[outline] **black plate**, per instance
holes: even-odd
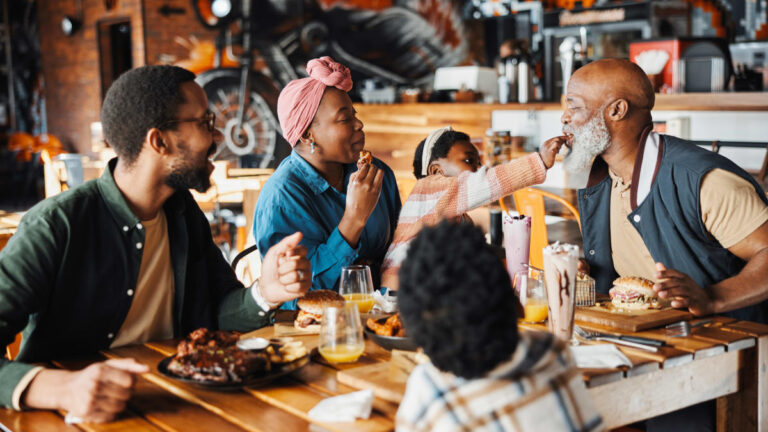
[[[378,335],[366,326],[364,330],[366,335],[378,345],[388,350],[395,349],[409,351],[416,351],[418,347],[410,338],[404,337],[391,337]]]
[[[309,356],[305,356],[289,363],[281,364],[273,363],[273,368],[270,372],[253,375],[240,382],[224,382],[200,381],[178,376],[168,370],[168,364],[176,355],[172,355],[161,360],[157,366],[158,372],[167,377],[202,388],[220,390],[236,390],[245,387],[258,386],[266,384],[277,378],[288,374],[306,365],[309,361]]]

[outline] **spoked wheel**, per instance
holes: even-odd
[[[224,136],[224,142],[219,145],[215,159],[231,161],[237,165],[258,168],[274,168],[290,153],[290,147],[281,135],[276,114],[276,103],[279,92],[267,77],[261,74],[252,72],[250,94],[247,101],[244,123],[239,126],[237,118],[240,93],[240,69],[217,69],[200,74],[196,79],[197,83],[202,86],[209,100],[209,107],[216,115],[216,126]]]

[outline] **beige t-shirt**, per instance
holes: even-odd
[[[725,248],[730,248],[748,236],[768,220],[768,207],[756,193],[751,183],[735,174],[721,169],[715,169],[706,174],[702,180],[700,195],[701,216],[703,224],[711,236]],[[620,276],[639,276],[655,281],[655,263],[640,235],[627,218],[631,212],[630,193],[631,184],[623,182],[620,177],[609,171],[612,181],[610,209],[610,223],[612,255],[615,269]]]
[[[112,348],[125,345],[142,343],[152,340],[169,339],[173,337],[173,318],[174,278],[171,264],[169,243],[166,218],[162,209],[154,219],[147,221],[142,221],[145,237],[141,265],[135,291],[127,293],[134,297],[127,316],[111,346]]]

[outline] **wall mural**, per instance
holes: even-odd
[[[273,167],[290,152],[290,147],[281,138],[276,117],[276,102],[279,91],[289,80],[305,76],[305,65],[309,59],[327,54],[350,67],[355,82],[371,77],[392,85],[415,85],[429,82],[438,67],[467,63],[470,56],[468,32],[460,18],[460,2],[449,0],[271,0],[258,3],[258,10],[251,10],[250,2],[230,2],[226,0],[192,0],[193,8],[204,27],[219,30],[218,45],[214,40],[178,39],[190,52],[189,57],[174,63],[198,73],[198,81],[206,91],[213,111],[217,113],[217,125],[226,137],[217,159],[238,160],[240,166]]]

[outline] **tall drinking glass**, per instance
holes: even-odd
[[[547,293],[545,288],[543,272],[533,269],[516,272],[514,278],[514,285],[521,303],[524,309],[524,316],[520,317],[523,322],[528,323],[539,323],[543,322],[547,319],[548,313]]]
[[[515,275],[519,272],[526,271],[529,260],[529,252],[531,240],[531,217],[522,215],[518,216],[513,216],[505,215],[503,222],[504,244],[506,258],[507,270],[511,277]]]
[[[555,243],[544,248],[543,253],[543,260],[549,312],[549,330],[556,336],[569,342],[572,336],[575,306],[575,294],[579,252],[579,246]]]
[[[344,307],[325,307],[319,336],[318,352],[330,363],[342,363],[355,362],[363,353],[365,348],[363,336],[363,331],[357,305],[350,303],[345,303]]]
[[[375,303],[373,295],[373,283],[370,268],[364,265],[343,266],[341,273],[339,292],[345,299],[349,303],[356,304],[360,313],[368,313],[373,307]]]

